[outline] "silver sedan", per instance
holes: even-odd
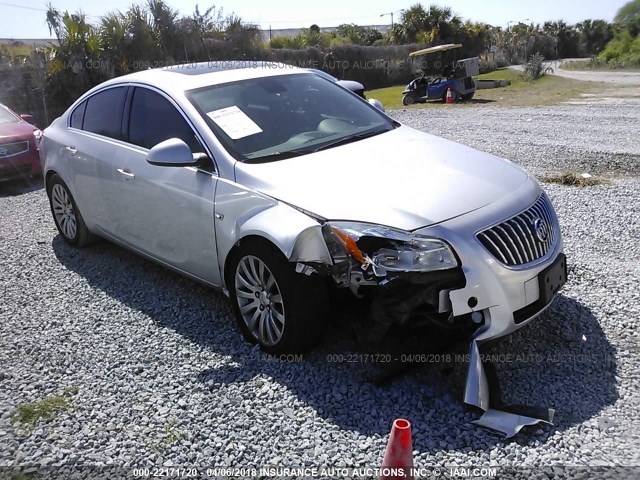
[[[401,125],[362,98],[307,70],[272,63],[212,62],[139,72],[105,82],[83,95],[45,131],[40,152],[53,218],[63,240],[78,248],[101,236],[193,279],[221,290],[231,298],[239,326],[246,338],[272,353],[303,351],[315,346],[325,329],[328,298],[335,290],[344,289],[368,301],[368,334],[382,335],[393,323],[406,324],[416,319],[472,332],[477,341],[503,336],[521,327],[547,307],[566,278],[566,267],[559,225],[550,200],[531,175],[510,162]]]

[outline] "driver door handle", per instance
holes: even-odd
[[[131,170],[118,168],[117,171],[120,174],[126,177],[127,179],[131,179],[135,178],[135,174],[134,174],[130,171]]]

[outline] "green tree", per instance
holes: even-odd
[[[464,28],[462,20],[459,16],[455,15],[450,7],[442,7],[435,5],[430,5],[427,10],[419,3],[413,5],[402,13],[401,22],[403,29],[403,38],[404,42],[416,42],[436,44],[451,43],[455,43],[462,40],[464,36]]]
[[[543,26],[543,32],[556,38],[557,44],[557,55],[561,58],[573,57],[578,56],[578,48],[580,37],[579,33],[574,26],[566,24],[566,22],[561,20],[553,22],[545,22]]]
[[[160,47],[162,54],[164,60],[170,63],[181,55],[179,53],[181,39],[178,34],[176,27],[176,20],[178,17],[178,12],[170,7],[162,0],[148,0],[147,5],[147,9],[149,13],[147,20],[150,25],[151,33],[156,44]]]
[[[131,69],[129,55],[130,40],[128,35],[130,28],[129,18],[119,12],[114,12],[101,17],[99,28],[99,33],[102,53],[101,59],[105,64],[109,76],[116,76],[128,73]]]
[[[631,63],[635,64],[640,63],[640,0],[632,0],[619,9],[615,18],[617,32],[612,40],[606,46],[599,56],[600,59],[608,62],[627,63]]]
[[[636,37],[640,32],[640,0],[631,0],[619,9],[614,19],[614,21],[629,31],[629,32],[632,37]]]
[[[141,69],[147,66],[153,66],[163,59],[161,50],[156,41],[151,25],[151,20],[147,10],[143,6],[133,4],[125,14],[128,24],[128,30],[127,34],[129,41],[128,58],[129,62],[133,64],[135,69]]]
[[[402,36],[403,42],[415,42],[420,32],[426,32],[430,33],[434,27],[433,22],[422,5],[419,3],[413,5],[402,13],[401,22],[403,34]]]
[[[581,40],[582,46],[586,54],[591,55],[595,55],[602,51],[607,43],[612,39],[613,35],[612,26],[607,22],[603,20],[592,20],[588,19],[576,24],[576,28],[581,35]]]
[[[335,35],[348,39],[350,43],[360,45],[371,45],[375,42],[382,39],[383,35],[376,29],[369,27],[365,27],[354,24],[341,24],[336,28]]]
[[[252,52],[259,48],[261,43],[261,35],[260,30],[257,25],[251,24],[245,24],[239,16],[232,14],[225,19],[225,27],[224,40],[228,43],[231,53],[235,53],[240,58],[245,57]]]
[[[63,13],[49,5],[47,13],[47,21],[50,31],[54,32],[59,44],[51,46],[54,55],[49,67],[50,75],[48,85],[51,93],[59,102],[69,103],[82,93],[97,84],[109,78],[109,73],[101,59],[101,43],[99,33],[96,28],[87,22],[86,15],[81,12],[75,14]]]

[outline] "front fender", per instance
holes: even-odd
[[[249,236],[258,236],[266,239],[272,243],[292,262],[302,261],[306,262],[331,263],[331,258],[323,238],[320,223],[309,216],[282,202],[254,190],[224,179],[219,179],[216,190],[215,213],[215,229],[218,257],[218,264],[223,284],[226,288],[224,274],[229,254],[236,243]]]

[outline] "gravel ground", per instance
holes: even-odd
[[[396,119],[411,126],[451,139],[517,162],[527,168],[535,175],[543,175],[570,170],[615,177],[626,176],[640,177],[640,136],[637,129],[640,124],[640,109],[634,99],[617,99],[595,104],[566,105],[534,108],[497,108],[489,106],[456,105],[452,108],[433,108],[426,110],[406,110],[390,112]],[[584,102],[591,100],[585,97]]]
[[[412,421],[415,466],[513,467],[501,477],[577,478],[580,466],[640,466],[640,381],[639,356],[640,202],[638,110],[632,106],[564,106],[535,109],[498,109],[487,106],[390,112],[397,120],[511,159],[542,175],[571,168],[615,177],[610,184],[586,188],[546,185],[562,224],[571,279],[546,314],[496,347],[495,352],[512,357],[496,365],[507,402],[555,407],[556,425],[529,427],[510,442],[469,423],[479,416],[460,403],[466,364],[456,361],[455,353],[465,353],[466,345],[452,347],[450,358],[421,367],[381,388],[370,381],[385,365],[368,362],[335,362],[336,356],[356,351],[347,329],[335,322],[325,345],[301,361],[270,358],[244,343],[232,322],[230,308],[224,297],[105,242],[77,252],[64,244],[54,228],[42,188],[0,184],[0,477],[9,475],[6,467],[29,467],[46,478],[62,477],[67,465],[77,466],[85,478],[97,474],[90,466],[258,467],[379,467],[392,419],[402,417]],[[18,406],[53,395],[62,395],[70,405],[31,426],[15,421]],[[638,477],[639,470],[607,471],[614,477]],[[553,474],[534,467],[559,467]]]

